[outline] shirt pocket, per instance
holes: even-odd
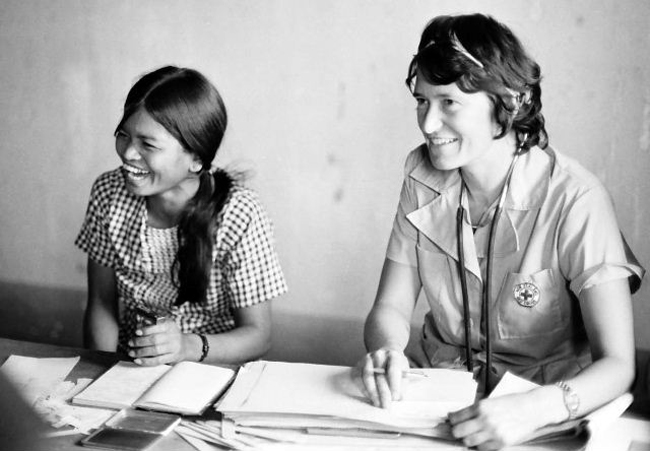
[[[500,338],[505,339],[530,338],[551,334],[563,329],[566,321],[562,314],[559,296],[559,289],[552,269],[547,269],[531,274],[508,273],[499,295],[496,309],[498,313],[498,329]],[[537,290],[538,296],[535,303],[535,287]]]

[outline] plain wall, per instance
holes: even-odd
[[[600,177],[612,193],[622,229],[642,264],[650,262],[650,241],[646,236],[650,219],[650,31],[650,2],[643,0],[422,1],[352,0],[148,0],[126,1],[72,0],[2,0],[0,8],[0,335],[22,330],[29,338],[77,343],[86,282],[86,256],[72,244],[82,222],[92,181],[102,172],[118,166],[112,134],[128,89],[140,74],[168,63],[198,68],[216,84],[228,107],[230,123],[217,163],[247,173],[247,183],[258,191],[274,222],[277,247],[291,292],[274,302],[276,327],[272,357],[334,363],[351,363],[363,353],[362,324],[373,300],[399,193],[405,156],[422,141],[415,120],[415,104],[402,82],[424,25],[435,14],[478,11],[491,14],[512,27],[542,67],[544,107],[551,145],[576,158]],[[635,297],[636,336],[640,347],[650,347],[648,284]],[[413,321],[421,321],[422,306]]]

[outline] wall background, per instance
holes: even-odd
[[[425,22],[436,14],[478,11],[491,14],[512,27],[540,64],[544,73],[543,98],[551,143],[595,172],[612,192],[622,229],[643,265],[650,265],[650,201],[650,4],[645,0],[424,1],[372,0],[117,0],[4,0],[0,5],[0,318],[0,335],[80,345],[80,317],[85,301],[85,255],[72,245],[85,211],[91,182],[102,172],[118,165],[111,138],[128,89],[140,74],[166,64],[186,65],[202,71],[217,85],[229,109],[230,124],[218,161],[221,165],[248,172],[248,184],[257,190],[275,223],[277,246],[291,292],[275,303],[274,358],[350,365],[362,354],[362,322],[373,301],[400,187],[403,163],[408,151],[420,143],[412,99],[402,83]],[[650,289],[647,283],[635,297],[636,336],[640,347],[650,347]]]

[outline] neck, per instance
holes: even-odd
[[[146,199],[146,203],[148,215],[148,222],[150,226],[157,228],[168,228],[177,225],[181,214],[190,200],[196,193],[198,189],[198,183],[191,187],[183,186],[185,187],[148,197]]]
[[[467,189],[470,213],[474,221],[478,220],[493,203],[501,193],[508,172],[516,151],[516,145],[514,139],[509,135],[495,142],[493,148],[489,150],[484,158],[460,169],[462,179]]]

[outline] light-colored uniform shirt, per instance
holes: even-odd
[[[592,361],[577,298],[585,288],[615,279],[643,276],[643,268],[629,262],[609,195],[597,178],[573,160],[549,148],[543,150],[535,147],[520,157],[514,172],[498,227],[494,246],[490,300],[490,330],[493,368],[500,377],[507,369],[542,384],[573,376]],[[456,219],[462,181],[458,171],[439,171],[431,165],[424,144],[411,152],[407,159],[404,180],[397,212],[387,251],[387,259],[417,268],[430,310],[426,315],[419,344],[409,357],[414,366],[465,367],[465,339],[462,298],[458,266]],[[469,298],[472,354],[479,372],[484,370],[485,354],[485,336],[481,329],[481,305],[490,225],[495,206],[473,233],[466,192],[462,200],[466,218],[463,227],[464,254]],[[526,294],[521,292],[528,282],[540,291],[533,306],[525,306]]]
[[[87,253],[89,258],[101,265],[115,269],[120,317],[119,324],[119,344],[121,350],[126,350],[126,343],[133,335],[138,324],[135,308],[139,306],[166,312],[184,333],[221,333],[235,328],[234,310],[251,306],[272,299],[288,290],[273,243],[272,225],[255,192],[238,185],[234,185],[222,209],[215,229],[212,256],[213,264],[205,303],[187,302],[175,306],[178,293],[174,263],[178,249],[177,228],[157,229],[148,226],[146,198],[132,194],[126,188],[121,170],[117,169],[101,175],[93,185],[85,219],[75,244]]]

